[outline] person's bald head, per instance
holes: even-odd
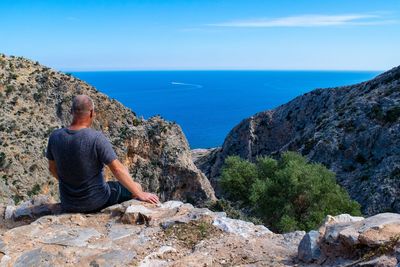
[[[94,104],[91,98],[86,95],[78,95],[73,98],[72,106],[71,111],[74,117],[82,117],[90,115],[90,113],[94,111]]]

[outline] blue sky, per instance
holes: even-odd
[[[317,1],[305,0],[256,1],[218,0],[121,1],[115,0],[111,1],[62,1],[35,1],[1,0],[0,5],[0,52],[10,55],[24,56],[60,70],[121,70],[226,69],[311,70],[385,70],[400,64],[400,1],[354,0]]]

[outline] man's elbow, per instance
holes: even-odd
[[[114,175],[122,172],[126,171],[126,169],[123,164],[118,161],[119,160],[115,160],[113,161],[108,165],[107,165],[110,169]]]
[[[49,164],[48,169],[51,175],[55,177],[57,180],[58,178],[56,166],[54,161],[49,161]]]
[[[120,177],[124,172],[125,174],[125,169],[123,168],[124,167],[119,166],[115,167],[112,171],[112,173],[115,175],[113,176]]]

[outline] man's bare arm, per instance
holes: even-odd
[[[140,185],[138,183],[134,182],[126,167],[117,159],[111,162],[111,163],[107,165],[110,169],[119,182],[125,187],[132,193],[132,197],[137,198],[140,200],[155,204],[159,202],[159,201],[158,197],[154,194],[149,193],[147,192],[143,192]]]
[[[56,162],[54,160],[50,160],[48,161],[49,163],[49,170],[52,175],[58,180],[59,179],[57,173]]]

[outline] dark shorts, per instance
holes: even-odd
[[[94,211],[93,211],[89,213],[101,211],[103,209],[107,207],[127,201],[132,199],[132,193],[130,193],[128,189],[126,189],[123,185],[118,182],[114,181],[110,181],[106,183],[110,186],[110,196],[107,202],[100,208]]]
[[[132,195],[123,185],[116,181],[109,181],[107,183],[110,188],[110,196],[106,203],[104,205],[97,209],[89,211],[72,210],[68,210],[64,208],[59,208],[61,209],[61,213],[80,212],[85,213],[93,213],[98,212],[107,207],[127,201],[132,199]]]
[[[111,206],[112,205],[121,203],[128,200],[132,199],[132,193],[127,189],[120,183],[115,181],[110,181],[108,182],[107,182],[110,188],[110,193],[111,191],[110,197],[105,205],[105,207]]]

